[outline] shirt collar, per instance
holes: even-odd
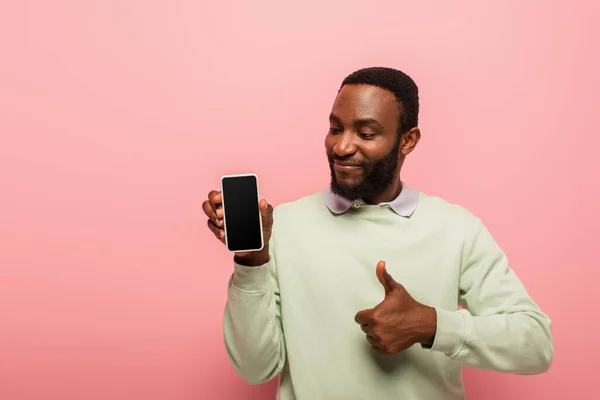
[[[419,195],[418,191],[407,186],[402,181],[402,189],[398,197],[390,202],[384,202],[377,204],[380,206],[388,205],[394,212],[401,216],[410,217],[415,210],[417,206]],[[329,187],[324,193],[324,199],[327,206],[333,213],[340,214],[348,211],[353,204],[357,202],[363,204],[367,204],[361,199],[357,199],[352,201],[342,197],[332,192],[332,191]]]

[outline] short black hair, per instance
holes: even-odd
[[[398,130],[398,134],[402,134],[413,128],[418,126],[419,98],[418,87],[412,78],[405,73],[396,69],[385,67],[371,67],[358,70],[352,73],[345,78],[342,83],[339,90],[346,85],[357,85],[362,84],[376,86],[392,92],[395,96],[400,108],[400,118]]]

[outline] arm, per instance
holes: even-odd
[[[551,322],[548,316],[544,314],[528,294],[524,286],[510,266],[505,255],[481,221],[477,219],[470,238],[464,245],[460,281],[460,301],[464,309],[456,311],[436,308],[437,328],[436,335],[431,351],[439,351],[460,362],[464,365],[476,368],[523,375],[543,373],[549,369],[553,358],[553,342],[551,334]]]
[[[234,260],[234,271],[228,285],[228,296],[223,319],[224,337],[227,354],[238,374],[249,384],[258,384],[269,381],[281,372],[285,363],[286,355],[283,332],[281,325],[281,317],[278,282],[274,257],[272,255],[252,260]]]

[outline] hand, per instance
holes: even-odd
[[[381,354],[391,355],[399,353],[417,343],[432,346],[437,326],[435,309],[424,305],[418,302],[408,293],[404,287],[393,279],[386,271],[384,261],[380,261],[376,268],[376,274],[385,291],[385,296],[383,301],[373,308],[358,312],[355,317],[355,322],[359,324],[366,335],[366,339],[370,343],[374,350]]]
[[[269,261],[269,249],[268,244],[271,237],[273,222],[273,208],[265,199],[261,199],[259,203],[259,209],[261,213],[264,241],[264,246],[262,250],[251,252],[238,252],[234,253],[237,261],[244,265],[255,266],[261,265]],[[219,191],[213,190],[208,195],[208,199],[203,202],[202,207],[204,212],[208,218],[207,223],[209,229],[211,230],[218,240],[225,244],[225,235],[223,217],[222,195]]]

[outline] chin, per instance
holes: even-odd
[[[363,172],[355,173],[341,173],[336,171],[331,168],[331,182],[330,186],[333,192],[351,200],[355,200],[358,196],[357,190],[362,186],[364,181]]]
[[[347,190],[351,190],[358,187],[362,184],[362,179],[359,179],[355,177],[341,177],[336,174],[335,180],[338,186],[339,186]]]
[[[357,190],[360,188],[360,182],[341,180],[336,179],[332,181],[330,186],[333,192],[341,196],[350,200],[356,200],[360,195]]]
[[[346,182],[350,182],[355,185],[362,183],[363,179],[363,170],[362,168],[360,169],[355,171],[349,172],[344,172],[332,171],[335,175],[336,180],[340,182],[344,181]]]

